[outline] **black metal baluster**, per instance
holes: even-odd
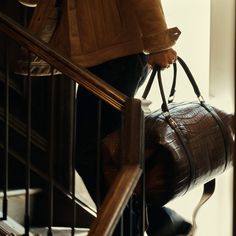
[[[24,224],[25,230],[25,236],[29,236],[30,224],[30,190],[31,178],[30,174],[31,156],[31,77],[30,73],[31,63],[30,56],[31,58],[31,53],[32,52],[28,51],[28,66],[27,71],[28,69],[28,74],[26,78],[27,94],[26,98],[27,100],[27,148],[26,167],[26,183],[25,206],[25,215],[24,220],[25,220]],[[28,23],[28,8],[24,6],[24,26],[27,27]]]
[[[8,186],[8,174],[9,176],[8,169],[8,163],[9,143],[9,49],[7,45],[7,38],[5,38],[5,46],[6,50],[5,59],[5,140],[4,145],[5,149],[4,162],[4,178],[3,195],[4,193],[3,200],[3,220],[7,220],[8,210],[8,200],[7,196]]]
[[[136,213],[133,212],[133,198],[131,197],[129,201],[129,226],[130,224],[129,229],[129,235],[132,236],[133,234],[133,227],[135,227],[136,227],[136,225],[134,226],[133,223],[133,219],[134,215],[132,215]]]
[[[144,233],[146,229],[148,220],[146,205],[146,194],[145,187],[146,189],[145,180],[145,165],[144,154],[142,155],[144,157],[140,160],[140,164],[143,172],[141,178],[141,194],[142,192],[141,199],[141,205],[138,205],[138,207],[141,207],[141,212],[140,227],[141,233],[145,234]],[[144,153],[144,145],[142,148],[142,154],[143,152]]]
[[[120,220],[120,236],[124,236],[124,213],[123,213]]]
[[[102,116],[101,112],[102,104],[101,99],[100,98],[98,102],[97,125],[97,148],[96,173],[96,204],[98,209],[100,208],[101,202],[101,166],[101,122]]]
[[[141,232],[144,233],[146,229],[148,220],[147,215],[146,203],[145,188],[146,188],[145,183],[145,170],[143,167],[143,173],[141,178],[142,182],[142,196],[141,201],[142,199],[141,205],[142,211],[140,212],[142,212],[141,216],[140,225]]]
[[[76,118],[77,111],[76,96],[76,83],[73,83],[73,95],[74,93],[73,100],[73,114],[72,137],[72,145],[73,143],[72,150],[72,192],[73,210],[73,222],[72,226],[71,235],[73,236],[75,235],[76,219],[76,206],[75,189],[75,178],[76,160],[76,123],[77,125]]]
[[[31,54],[28,50],[28,76],[26,77],[27,91],[27,148],[26,167],[26,189],[25,208],[25,235],[27,236],[29,235],[30,223],[30,190],[31,178],[30,174],[31,156],[31,77],[30,72],[31,62],[30,57],[31,59]]]
[[[55,80],[53,72],[54,71],[53,67],[51,67],[51,71],[50,86],[51,84],[50,91],[50,123],[49,142],[49,175],[50,179],[49,188],[49,222],[47,235],[50,236],[54,235],[53,234],[52,231],[53,221],[54,197],[54,171],[53,167],[54,147],[54,125],[55,111],[54,107],[55,101]]]
[[[124,128],[125,118],[123,114],[121,116],[121,131],[120,140],[121,146],[120,151],[120,155],[119,164],[118,162],[119,167],[123,165],[122,161],[125,154],[124,153],[124,138],[123,140],[124,134]],[[119,224],[120,224],[120,235],[123,236],[124,236],[124,215],[126,207],[125,209],[124,207],[124,210],[121,216]]]

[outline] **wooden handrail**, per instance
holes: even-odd
[[[99,210],[99,214],[97,220],[95,220],[91,226],[88,236],[99,236],[112,235],[114,229],[117,224],[120,217],[128,201],[131,196],[136,185],[142,173],[139,165],[131,165],[129,166],[125,166],[121,169],[112,186],[107,196],[102,205],[104,206]]]
[[[44,42],[38,39],[28,32],[27,33],[26,29],[4,14],[0,12],[0,31],[4,33],[32,52],[34,53],[67,76],[84,87],[89,91],[96,95],[103,100],[108,103],[115,108],[123,112],[125,108],[125,102],[128,98],[128,97],[88,71],[84,68],[77,66],[68,59],[64,57],[58,53],[50,47]]]

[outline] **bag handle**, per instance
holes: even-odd
[[[190,231],[187,235],[188,236],[194,236],[195,232],[196,232],[197,228],[196,218],[198,213],[200,209],[205,203],[207,200],[211,198],[214,192],[215,188],[215,184],[216,180],[214,179],[213,179],[208,182],[204,184],[203,192],[201,198],[199,202],[196,206],[193,212],[192,217],[192,227]]]
[[[163,112],[168,114],[169,112],[168,106],[166,101],[166,97],[164,91],[161,74],[161,69],[159,65],[154,65],[152,73],[150,77],[147,85],[142,96],[142,98],[146,99],[146,98],[149,93],[156,74],[158,75],[158,79],[159,87],[161,95],[162,101],[163,102],[161,107]],[[186,64],[183,59],[178,56],[177,59],[177,60],[182,67],[186,74],[190,82],[195,93],[201,104],[202,104],[205,102],[201,94],[197,84],[190,70]],[[177,67],[175,62],[173,65],[174,70],[174,74],[173,81],[170,94],[169,99],[168,98],[169,103],[173,101],[173,97],[175,92],[176,81],[177,73]]]
[[[169,93],[168,103],[171,103],[173,101],[175,92],[176,92],[175,87],[176,87],[177,71],[177,67],[176,63],[173,63],[173,80],[171,88],[170,95]],[[149,93],[153,82],[155,77],[155,75],[153,76],[151,75],[147,84],[145,88],[144,92],[142,96],[143,99],[146,99]]]

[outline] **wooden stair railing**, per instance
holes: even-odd
[[[47,62],[53,67],[60,71],[69,78],[78,83],[92,93],[116,109],[124,114],[124,130],[122,138],[124,141],[122,160],[122,167],[99,210],[97,219],[93,223],[89,235],[95,235],[99,236],[106,235],[111,235],[125,207],[133,192],[142,173],[142,167],[143,147],[144,143],[143,136],[143,129],[144,119],[140,101],[126,96],[103,81],[90,73],[85,69],[74,64],[68,59],[62,56],[43,42],[32,35],[28,32],[24,28],[2,13],[0,13],[0,31]]]

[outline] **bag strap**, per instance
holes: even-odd
[[[226,144],[229,143],[229,138],[226,130],[227,130],[224,123],[223,123],[221,119],[214,110],[213,108],[206,104],[203,98],[200,93],[200,91],[194,78],[190,70],[184,61],[184,60],[179,57],[177,59],[179,63],[180,63],[191,83],[195,93],[197,96],[201,104],[212,116],[215,120],[219,127],[221,131],[222,136],[223,136],[225,151],[225,169],[227,168],[230,152],[229,148],[231,146]],[[159,83],[163,83],[162,82],[160,75],[160,70],[158,70],[159,80],[158,78]],[[164,92],[163,88],[162,86],[162,89]],[[175,83],[176,85],[176,80]],[[172,86],[173,88],[173,83]]]
[[[153,83],[156,73],[157,69],[155,69],[155,72],[153,69],[151,75],[146,86],[142,96],[143,99],[146,99],[149,93]]]
[[[205,102],[203,98],[196,82],[190,70],[184,61],[179,57],[177,57],[177,60],[184,70],[192,86],[193,90],[201,104]],[[155,76],[156,72],[158,75],[158,80],[160,92],[162,100],[162,111],[165,113],[169,113],[168,105],[167,104],[163,86],[162,81],[161,74],[161,70],[159,66],[157,65],[156,64],[153,68],[152,76],[156,77]],[[172,89],[174,92],[175,88],[176,81],[175,80],[174,83],[172,85]],[[176,80],[176,76],[174,79]]]
[[[175,93],[176,91],[175,87],[176,89],[177,70],[177,66],[176,63],[173,63],[173,80],[170,93],[168,99],[168,103],[169,103],[173,102]]]
[[[176,87],[177,71],[177,67],[176,63],[173,63],[173,80],[171,88],[170,95],[169,93],[168,103],[171,103],[173,101],[175,92],[177,91],[175,89]],[[155,77],[156,72],[154,73],[152,73],[149,80],[147,85],[146,86],[142,96],[143,99],[146,99],[149,93]]]
[[[221,131],[221,132],[223,139],[225,151],[225,163],[224,172],[228,166],[230,158],[231,149],[229,143],[230,143],[229,134],[228,134],[226,125],[224,124],[222,120],[212,107],[208,105],[205,103],[203,103],[202,106],[211,114],[215,121],[218,125]]]
[[[204,186],[203,193],[199,202],[195,208],[193,212],[192,219],[192,226],[193,224],[191,231],[186,235],[189,236],[193,236],[196,231],[197,228],[196,219],[198,213],[203,204],[213,195],[215,188],[215,179],[212,179],[212,180],[204,184]]]
[[[177,60],[182,67],[186,74],[191,84],[196,95],[200,101],[204,99],[203,98],[201,95],[200,91],[196,82],[190,70],[184,60],[178,56],[177,59]],[[158,73],[159,77],[161,76],[161,69],[159,65],[154,65],[152,72],[152,73],[146,86],[142,96],[143,99],[146,99],[149,93],[154,80],[156,74]],[[169,103],[173,101],[173,98],[176,91],[175,89],[176,87],[177,71],[177,67],[176,63],[173,63],[173,80],[171,88],[171,90],[168,101]],[[164,95],[164,90],[163,90],[162,81],[161,82],[161,86],[162,88],[159,88],[163,91],[160,92]],[[162,100],[165,100],[166,102],[165,95],[164,98],[162,96]]]

